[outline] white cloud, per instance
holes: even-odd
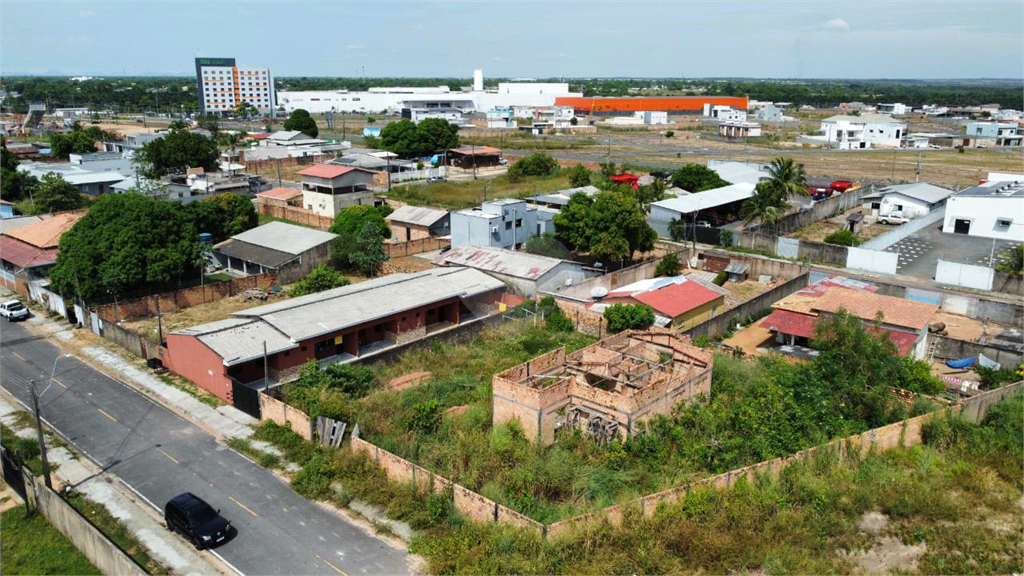
[[[493,55],[492,60],[496,61],[500,61],[503,59],[499,56],[494,56]]]
[[[346,46],[347,51],[348,50],[360,50],[364,48],[364,45],[360,44],[350,44]]]
[[[844,19],[840,18],[836,18],[825,22],[821,27],[825,29],[838,30],[849,30],[850,26]]]
[[[94,11],[88,10],[83,10],[78,12],[78,17],[81,18],[90,18],[95,16],[96,15]]]

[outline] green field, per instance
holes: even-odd
[[[0,514],[0,540],[2,547],[0,554],[0,573],[6,575],[25,574],[100,575],[100,571],[40,514],[34,512],[26,517],[24,506],[18,506]]]

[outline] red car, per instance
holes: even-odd
[[[843,193],[847,191],[853,187],[853,183],[849,181],[845,180],[838,180],[831,183],[830,188],[836,192]]]

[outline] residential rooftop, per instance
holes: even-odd
[[[439,255],[434,259],[433,264],[440,266],[464,266],[484,271],[502,274],[508,276],[533,280],[537,280],[560,264],[567,261],[549,257],[493,247],[467,245],[453,248]]]

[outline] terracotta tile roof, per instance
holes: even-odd
[[[52,264],[56,261],[57,253],[57,248],[39,248],[3,234],[0,238],[0,258],[18,268],[25,268]]]
[[[462,147],[450,150],[452,152],[463,155],[482,155],[501,154],[503,150],[487,146],[479,146],[475,147]]]
[[[938,309],[938,305],[870,293],[833,287],[825,291],[819,299],[812,305],[812,309],[824,312],[835,312],[842,308],[861,319],[869,322],[873,321],[879,311],[883,314],[885,324],[918,330],[925,328],[932,316]]]
[[[353,167],[324,164],[317,164],[297,172],[298,175],[329,179],[337,177],[358,169]]]
[[[68,230],[85,215],[84,211],[58,213],[51,218],[4,233],[5,235],[15,238],[38,248],[56,248],[62,234]]]
[[[302,195],[302,191],[294,189],[281,187],[283,188],[276,188],[262,192],[257,194],[257,197],[270,198],[284,200],[288,200]]]

